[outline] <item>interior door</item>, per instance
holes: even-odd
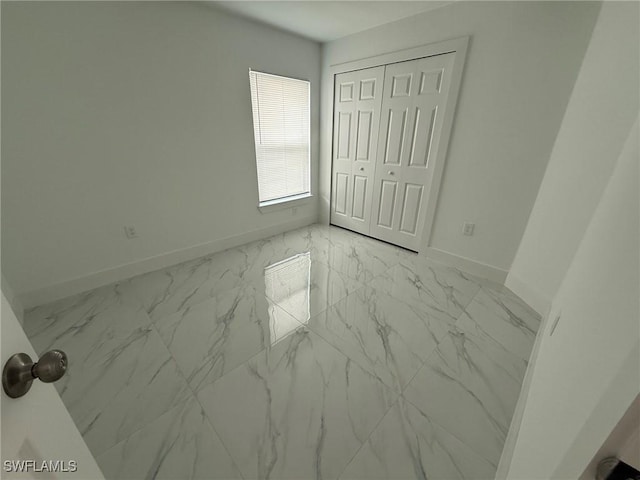
[[[35,380],[31,388],[22,398],[9,398],[3,390],[1,394],[1,411],[2,463],[0,477],[4,479],[68,479],[105,480],[101,472],[53,385]],[[26,352],[35,362],[38,358],[3,293],[1,308],[1,359],[3,367],[9,357],[16,353]],[[73,359],[69,359],[69,370],[73,370]]]
[[[385,72],[377,160],[372,195],[372,208],[369,235],[415,251],[419,249],[425,221],[426,201],[433,173],[433,160],[437,154],[447,98],[449,94],[455,53],[441,55],[387,65]]]
[[[371,216],[372,187],[376,156],[384,73],[384,66],[339,74],[335,77],[334,120],[332,164],[332,184],[331,223],[368,235]]]

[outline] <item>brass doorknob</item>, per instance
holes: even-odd
[[[37,378],[46,383],[54,382],[60,379],[66,372],[68,360],[66,354],[60,350],[52,350],[42,355],[38,362],[34,363],[28,354],[22,353],[15,354],[9,358],[3,369],[2,378],[3,389],[8,396],[12,398],[17,398],[26,394],[31,387],[33,380]]]

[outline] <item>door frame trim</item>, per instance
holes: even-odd
[[[424,227],[421,234],[419,254],[426,255],[431,243],[432,230],[437,209],[437,203],[445,164],[447,156],[463,73],[470,36],[465,36],[411,48],[381,54],[351,61],[330,65],[328,70],[329,80],[329,97],[331,101],[331,144],[328,157],[330,164],[330,177],[329,192],[333,192],[333,128],[335,89],[335,76],[342,73],[427,57],[455,52],[450,90],[445,108],[439,148],[433,164],[434,170],[428,188],[428,195],[426,202]],[[329,197],[327,217],[330,219],[332,197]]]

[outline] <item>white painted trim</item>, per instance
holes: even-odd
[[[479,276],[500,284],[504,284],[508,271],[490,265],[479,262],[475,260],[448,252],[432,247],[428,247],[419,254],[433,260],[453,266],[471,274]]]
[[[452,72],[452,78],[444,116],[438,151],[433,163],[434,169],[429,181],[424,217],[423,230],[420,237],[420,245],[429,248],[441,182],[450,141],[452,128],[461,85],[463,71],[470,37],[467,36],[365,58],[333,65],[329,67],[328,75],[330,76],[329,95],[331,101],[330,118],[334,117],[335,75],[342,73],[437,55],[456,52]],[[331,128],[331,145],[324,157],[330,167],[330,175],[329,192],[332,192],[333,170],[332,160],[333,156],[333,128]],[[319,217],[330,219],[331,197],[328,206],[329,212],[321,211]]]
[[[538,313],[544,317],[548,312],[551,306],[551,300],[545,295],[533,288],[514,274],[509,272],[504,285],[508,288]]]
[[[24,308],[27,309],[96,288],[170,266],[268,237],[315,223],[317,219],[315,215],[311,215],[287,222],[227,237],[159,255],[111,268],[30,291],[19,295],[19,299]]]
[[[550,315],[550,310],[548,309],[543,316],[532,350],[515,409],[511,421],[509,429],[495,476],[495,480],[506,480],[511,464],[523,418],[538,357],[544,335],[546,330]],[[513,292],[520,296],[517,292]]]
[[[552,303],[551,299],[532,288],[518,277],[509,272],[504,285],[542,316],[542,319],[529,360],[528,365],[506,439],[496,473],[495,480],[507,480],[508,475],[527,403],[535,368],[542,343],[550,317],[552,317]]]
[[[465,52],[470,38],[466,36],[453,39],[386,53],[351,61],[330,65],[329,70],[330,77],[341,73],[394,63],[454,52]],[[332,94],[331,98],[334,98]]]
[[[309,193],[298,195],[291,197],[287,197],[283,199],[279,199],[261,203],[257,208],[263,214],[281,210],[300,206],[309,203],[314,197]]]
[[[431,239],[443,173],[447,157],[460,90],[464,66],[466,62],[466,54],[470,37],[465,37],[451,43],[456,43],[455,57],[453,65],[452,78],[444,116],[438,151],[435,159],[433,165],[434,170],[428,186],[429,192],[424,215],[424,226],[422,231],[420,244],[428,248],[431,243]]]

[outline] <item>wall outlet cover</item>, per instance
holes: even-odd
[[[124,231],[126,238],[130,239],[137,238],[138,236],[137,232],[134,226],[124,226]]]

